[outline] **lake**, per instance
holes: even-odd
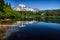
[[[38,19],[33,21],[38,21],[35,23],[28,24],[23,27],[19,26],[21,27],[17,26],[13,26],[13,27],[6,30],[7,36],[6,35],[6,40],[38,40],[36,39],[41,40],[60,40],[60,18],[54,17],[56,18],[52,17],[54,18],[43,17],[38,18],[40,19],[36,18]]]

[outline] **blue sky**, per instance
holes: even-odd
[[[28,6],[29,7],[33,8],[37,8],[41,10],[45,10],[50,9],[50,10],[55,9],[60,9],[60,0],[4,0],[6,4],[6,2],[7,2],[11,4],[12,8],[16,7],[18,4],[24,4]]]

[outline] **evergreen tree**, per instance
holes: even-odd
[[[3,12],[4,12],[4,0],[0,0],[0,11]]]
[[[11,4],[9,2],[9,6],[11,9]]]
[[[5,4],[7,8],[8,5],[8,2]]]
[[[11,4],[7,2],[5,5],[6,7],[10,7],[11,9]]]

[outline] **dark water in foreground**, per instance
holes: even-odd
[[[39,22],[35,24],[29,24],[24,27],[12,27],[11,29],[7,29],[7,32],[11,33],[11,36],[10,34],[8,38],[7,36],[7,40],[60,40],[60,24],[56,23],[43,22]]]

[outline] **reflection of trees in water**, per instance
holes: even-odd
[[[60,23],[60,18],[56,17],[46,17],[45,20],[47,22],[58,23]]]
[[[23,18],[17,18],[9,21],[1,22],[0,21],[1,25],[2,23],[6,24],[4,23],[11,24],[17,21],[34,21],[32,20],[37,21],[48,22],[59,23],[60,23],[60,17],[26,17],[28,18],[24,17],[25,18],[21,17]]]
[[[50,22],[56,23],[60,23],[60,17],[26,17],[28,18],[25,17],[23,18],[21,18],[17,20],[24,21],[34,21],[32,20],[39,21]]]
[[[56,23],[60,23],[60,17],[40,17],[36,19],[39,21],[48,22]]]
[[[45,21],[45,17],[41,17],[41,21]]]

